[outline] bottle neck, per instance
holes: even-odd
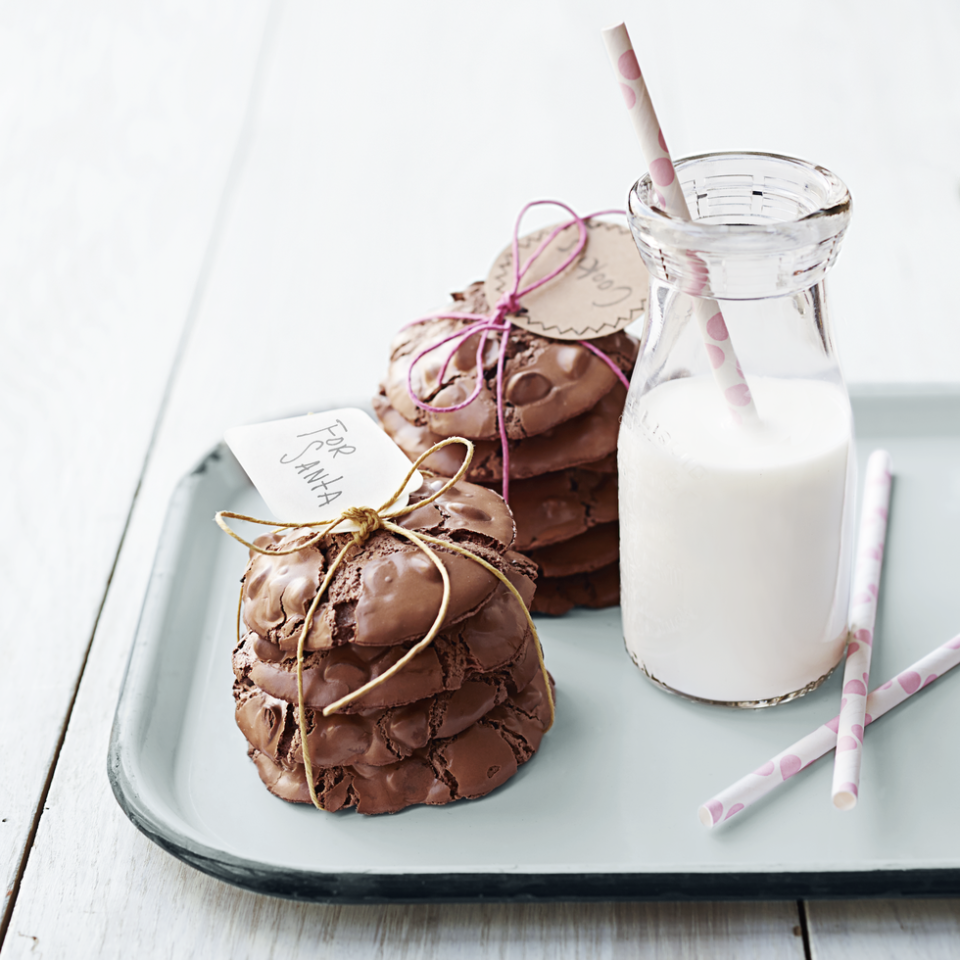
[[[847,188],[831,172],[791,158],[747,153],[706,155],[679,161],[675,168],[694,220],[685,222],[669,217],[658,207],[659,195],[647,175],[630,191],[628,217],[641,256],[651,277],[689,295],[725,300],[751,300],[800,294],[821,282],[835,260],[849,220],[851,203]]]

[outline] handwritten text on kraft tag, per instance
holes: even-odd
[[[289,465],[301,478],[316,497],[318,505],[325,507],[342,496],[343,473],[336,477],[331,476],[331,470],[324,465],[321,458],[311,459],[325,453],[329,455],[324,459],[335,462],[338,456],[349,456],[356,453],[357,447],[346,442],[346,435],[350,430],[339,417],[333,423],[298,435],[297,439],[323,434],[325,437],[309,441],[297,455],[284,454],[280,459],[280,464]],[[336,472],[335,465],[332,472]]]

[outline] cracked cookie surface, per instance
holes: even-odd
[[[527,556],[538,564],[541,572],[541,579],[560,578],[582,573],[589,573],[619,562],[619,523],[615,521],[593,527],[585,532],[562,542],[530,551]]]
[[[621,416],[626,396],[625,388],[618,382],[589,410],[538,435],[523,439],[509,441],[510,472],[511,480],[533,477],[577,466],[583,466],[598,472],[614,472],[616,468],[616,449]],[[373,407],[385,431],[412,461],[444,438],[427,427],[411,423],[392,406],[386,396],[382,394],[373,399]],[[500,440],[476,441],[474,456],[467,474],[467,480],[479,483],[492,483],[503,478],[503,460]],[[449,446],[433,454],[424,462],[424,466],[446,476],[453,476],[463,461],[459,447]]]
[[[617,520],[619,513],[617,473],[605,474],[581,468],[567,470],[511,483],[510,492],[511,507],[514,512],[517,529],[516,549],[528,552],[579,537],[591,528]]]
[[[619,605],[620,598],[619,561],[591,572],[555,578],[544,577],[538,583],[532,607],[533,612],[554,615],[565,614],[576,605],[595,609]]]
[[[334,811],[352,807],[365,814],[393,813],[413,804],[437,805],[484,796],[506,782],[537,750],[550,717],[544,677],[540,671],[524,689],[508,698],[454,736],[437,738],[400,760],[382,765],[357,763],[314,768],[318,796],[326,811]],[[266,787],[277,796],[294,803],[311,803],[304,768],[300,762],[278,762],[258,746],[250,745],[249,752]]]
[[[306,645],[309,650],[327,649],[347,643],[371,646],[393,645],[423,636],[432,624],[442,601],[443,583],[435,564],[414,544],[383,529],[372,534],[362,547],[351,546],[331,582],[327,593],[315,611]],[[307,612],[334,557],[351,540],[352,534],[335,534],[307,547],[315,531],[309,528],[296,528],[261,538],[257,543],[270,551],[302,546],[296,553],[282,555],[275,552],[253,553],[243,578],[243,621],[249,631],[284,648],[296,643]],[[506,575],[521,560],[504,557],[516,533],[510,512],[498,494],[479,486],[461,481],[439,499],[398,520],[401,526],[465,547]],[[450,578],[451,594],[445,628],[478,612],[499,584],[495,576],[474,560],[434,544],[434,550]],[[446,481],[431,477],[411,499],[426,497]]]
[[[518,328],[511,329],[504,371],[504,420],[508,438],[516,440],[538,435],[593,408],[618,380],[608,364],[577,342],[552,340]],[[407,379],[411,364],[420,351],[469,326],[470,320],[438,319],[415,324],[401,331],[391,345],[390,361],[384,389],[387,402],[409,422],[441,436],[462,436],[477,440],[498,439],[496,397],[497,337],[488,338],[482,358],[481,390],[474,400],[462,409],[436,413],[420,409],[409,396]],[[451,348],[444,344],[414,364],[410,382],[418,398],[436,407],[452,407],[468,399],[476,388],[478,336],[461,343],[446,364]],[[592,340],[591,344],[606,354],[624,373],[631,371],[639,348],[636,339],[623,332]],[[490,313],[481,282],[454,296],[450,311],[478,314]]]
[[[403,705],[459,687],[477,675],[502,671],[504,680],[518,688],[527,684],[537,663],[536,650],[526,617],[513,595],[500,583],[492,598],[477,614],[446,630],[397,673],[342,709],[344,713]],[[407,652],[408,644],[366,648],[352,644],[305,653],[303,674],[304,705],[318,711],[383,674]],[[293,704],[297,703],[296,640],[283,647],[255,634],[247,634],[233,653],[235,678],[243,685],[253,684],[272,696]],[[518,563],[508,576],[528,607],[534,594],[534,581],[520,572]],[[522,569],[535,575],[535,565],[523,558]]]

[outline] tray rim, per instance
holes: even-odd
[[[333,903],[363,903],[615,901],[846,899],[853,895],[868,898],[960,896],[960,867],[883,868],[838,871],[820,870],[775,872],[765,869],[733,873],[714,870],[674,872],[582,871],[413,871],[351,872],[295,869],[241,857],[182,834],[143,798],[136,782],[134,748],[123,733],[134,728],[136,716],[147,707],[135,694],[145,688],[149,651],[145,637],[151,611],[162,607],[167,598],[165,571],[178,554],[183,536],[182,521],[194,492],[211,464],[223,458],[228,450],[221,441],[179,480],[171,496],[121,685],[108,748],[107,777],[121,810],[141,833],[176,858],[210,876],[247,891],[298,901]],[[901,397],[960,399],[960,383],[925,383],[894,382],[847,385],[852,398]]]

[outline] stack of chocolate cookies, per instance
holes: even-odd
[[[574,606],[605,607],[619,603],[619,543],[616,445],[626,390],[610,366],[580,343],[545,338],[516,327],[511,332],[503,376],[505,421],[509,449],[510,503],[518,527],[515,548],[537,563],[540,572],[532,610],[561,615]],[[497,339],[489,338],[482,357],[483,376],[479,395],[462,409],[446,412],[428,412],[415,405],[408,391],[408,377],[418,397],[435,408],[455,407],[467,400],[476,388],[477,336],[461,344],[443,369],[451,348],[444,344],[410,367],[418,353],[470,325],[467,320],[443,319],[418,323],[402,331],[392,345],[387,377],[372,404],[385,430],[412,460],[446,436],[463,436],[475,441],[476,452],[466,478],[500,489],[505,465],[498,432],[496,398]],[[628,376],[636,359],[638,342],[623,332],[590,341]],[[485,315],[491,311],[481,282],[456,295],[446,311]],[[423,466],[451,477],[463,462],[460,447],[450,445],[427,459]]]
[[[348,552],[316,610],[305,642],[303,696],[309,754],[319,801],[329,812],[349,807],[368,814],[393,812],[414,804],[438,804],[483,796],[508,780],[535,752],[550,721],[550,707],[534,636],[519,602],[499,579],[474,560],[442,547],[434,548],[449,575],[451,587],[447,616],[436,639],[393,676],[326,718],[321,710],[384,673],[428,632],[442,604],[442,580],[430,558],[406,539],[382,529]],[[307,612],[333,559],[353,534],[337,534],[307,546],[317,531],[298,527],[256,541],[268,554],[253,552],[243,579],[243,622],[247,630],[234,653],[236,718],[264,784],[277,796],[296,803],[310,803],[298,717],[297,646]],[[466,548],[501,571],[529,605],[534,593],[535,564],[511,549],[516,533],[509,509],[495,492],[461,481],[432,502],[397,520],[401,526]],[[430,496],[447,481],[432,477],[410,499],[414,504]],[[295,554],[275,553],[303,544]]]

